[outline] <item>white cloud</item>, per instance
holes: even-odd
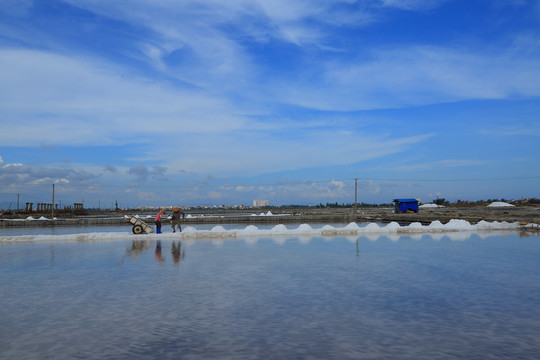
[[[279,199],[280,202],[285,203],[292,200],[305,202],[310,204],[319,199],[335,200],[340,198],[347,197],[354,192],[350,185],[348,186],[342,181],[331,180],[326,182],[314,182],[306,181],[298,183],[293,183],[289,184],[285,183],[279,185],[265,186],[259,186],[253,198],[262,198],[271,200],[275,199]]]
[[[271,85],[281,91],[274,96],[281,96],[282,101],[302,106],[324,110],[359,110],[383,108],[395,108],[476,99],[503,99],[517,95],[524,96],[540,96],[540,69],[537,65],[540,60],[535,51],[525,56],[511,48],[496,52],[487,49],[483,52],[478,49],[474,51],[439,47],[414,46],[395,49],[373,51],[371,60],[352,61],[348,64],[337,62],[330,63],[320,69],[324,76],[306,84],[285,84],[276,82]],[[529,42],[529,49],[536,50],[536,45]]]
[[[0,89],[0,106],[3,118],[10,121],[10,131],[0,132],[0,141],[7,146],[30,146],[45,140],[49,143],[95,145],[113,143],[127,139],[138,139],[143,142],[154,134],[164,132],[179,134],[187,132],[202,133],[229,131],[242,127],[245,119],[232,115],[237,111],[224,100],[194,91],[184,91],[139,78],[124,79],[111,64],[93,63],[88,59],[72,58],[44,52],[25,50],[1,49],[0,54],[0,80],[3,85]]]
[[[133,199],[137,199],[138,200],[147,202],[150,201],[154,201],[157,199],[161,199],[160,195],[154,192],[148,191],[144,191],[136,189],[128,189],[124,191],[129,197],[130,201],[133,201]]]
[[[9,164],[2,165],[1,168],[3,173],[5,173],[9,171],[19,171],[18,169],[22,168],[25,166],[21,163],[7,163]],[[3,162],[0,156],[0,164],[4,163]]]
[[[381,0],[383,6],[392,7],[412,11],[426,11],[431,10],[439,6],[448,1],[449,0]]]
[[[413,145],[426,140],[433,135],[425,134],[409,137],[391,138],[380,135],[373,135],[349,132],[344,132],[340,129],[321,128],[306,134],[300,131],[295,137],[284,131],[284,136],[274,135],[263,137],[259,134],[250,139],[248,135],[242,134],[238,137],[232,134],[228,137],[216,136],[207,136],[207,143],[192,139],[185,139],[185,147],[190,150],[189,154],[172,153],[166,158],[171,169],[194,168],[203,173],[217,173],[230,176],[252,175],[271,172],[332,165],[343,165],[380,157],[402,151]]]
[[[211,191],[207,193],[208,198],[209,198],[213,200],[220,199],[224,198],[224,194],[220,192],[215,191]]]
[[[496,126],[489,128],[483,129],[479,132],[484,135],[507,136],[533,136],[540,137],[540,123],[536,123],[511,125],[503,126]]]
[[[394,170],[403,171],[415,171],[424,169],[429,169],[435,172],[438,169],[464,167],[473,167],[484,166],[489,163],[483,160],[469,159],[445,159],[441,160],[427,162],[412,164],[407,164],[391,167],[390,169]]]
[[[16,16],[23,16],[27,14],[29,9],[33,6],[33,0],[2,0],[0,8],[0,13],[4,13]]]
[[[235,114],[244,112],[224,100],[196,91],[188,92],[138,78],[127,80],[116,74],[115,67],[99,62],[94,64],[88,59],[68,58],[64,56],[36,51],[2,49],[0,53],[0,68],[4,69],[0,77],[4,85],[0,90],[0,103],[3,119],[10,118],[9,131],[0,133],[0,141],[6,146],[32,146],[46,141],[50,144],[95,146],[106,144],[120,144],[127,142],[149,145],[148,152],[141,155],[141,160],[163,161],[173,170],[186,170],[199,173],[249,174],[339,163],[346,164],[402,151],[403,147],[425,140],[425,135],[398,139],[375,136],[347,131],[338,126],[330,128],[323,122],[320,127],[315,123],[304,129],[294,129],[298,124],[279,123],[280,132],[267,133],[272,127],[262,126],[258,122]]]
[[[215,30],[224,24],[232,23],[246,35],[256,39],[265,39],[269,36],[299,44],[316,42],[325,35],[319,32],[319,36],[307,35],[315,29],[307,23],[311,21],[336,25],[362,25],[371,21],[371,17],[365,5],[349,0],[328,1],[324,0],[232,0],[225,2],[217,0],[208,0],[203,2],[196,0],[177,2],[162,2],[132,1],[129,6],[116,2],[103,2],[72,0],[65,0],[72,5],[109,17],[132,23],[138,26],[143,25],[152,29],[162,36],[162,39],[169,42],[181,39],[188,42],[195,50],[205,42],[198,42],[203,38],[208,39],[208,35],[216,36]],[[291,36],[291,31],[294,27],[296,36]],[[194,36],[191,40],[187,33]]]

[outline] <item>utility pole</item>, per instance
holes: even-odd
[[[19,211],[19,200],[20,194],[17,194],[17,211]]]
[[[355,202],[354,211],[356,215],[357,207],[357,180],[359,179],[355,178]]]
[[[52,184],[52,198],[51,215],[51,220],[54,220],[54,202],[55,188],[55,184]]]

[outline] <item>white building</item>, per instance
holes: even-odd
[[[268,206],[268,200],[254,200],[253,202],[253,206],[256,207],[261,207]]]

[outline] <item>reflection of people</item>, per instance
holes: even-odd
[[[185,256],[185,252],[181,250],[181,241],[179,241],[177,245],[175,242],[175,241],[172,242],[171,253],[173,257],[173,260],[176,265],[178,265],[179,261],[183,259]]]
[[[151,244],[150,240],[134,240],[133,239],[131,248],[128,248],[126,251],[132,258],[137,256],[143,252],[151,246]]]
[[[160,210],[157,214],[155,218],[156,232],[158,234],[162,233],[161,232],[161,223],[162,217],[165,213],[165,211],[164,210]]]
[[[180,218],[181,215],[183,220],[185,217],[185,213],[181,211],[180,210],[177,206],[173,209],[172,222],[172,226],[173,232],[176,232],[175,227],[175,226],[179,226],[178,227],[179,232],[181,232]]]
[[[155,255],[156,259],[159,263],[163,263],[165,261],[163,257],[162,256],[162,251],[161,253],[162,248],[161,246],[161,242],[159,239],[156,243]]]

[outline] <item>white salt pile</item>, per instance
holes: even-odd
[[[514,207],[514,205],[504,202],[492,202],[492,203],[487,206],[489,207]]]
[[[429,203],[421,205],[420,204],[420,208],[438,208],[443,207],[445,206]]]
[[[108,232],[102,233],[72,234],[64,235],[35,235],[13,236],[0,236],[0,243],[13,242],[60,241],[75,241],[122,240],[128,238],[139,239],[143,238],[148,239],[207,239],[256,237],[295,236],[316,236],[331,237],[340,236],[353,237],[374,235],[378,236],[382,235],[421,234],[425,233],[436,234],[447,234],[468,232],[505,231],[517,230],[521,228],[520,223],[494,222],[481,221],[476,224],[471,224],[467,221],[454,219],[445,224],[435,220],[429,225],[423,225],[417,222],[405,226],[401,226],[395,222],[385,225],[370,223],[365,226],[360,226],[354,222],[342,227],[337,227],[325,224],[322,228],[314,228],[308,224],[302,224],[295,228],[288,228],[282,224],[277,225],[270,229],[261,229],[252,225],[237,229],[226,229],[222,226],[216,226],[209,230],[198,230],[188,225],[181,234],[172,233],[139,235],[134,235],[127,232],[115,233]]]

